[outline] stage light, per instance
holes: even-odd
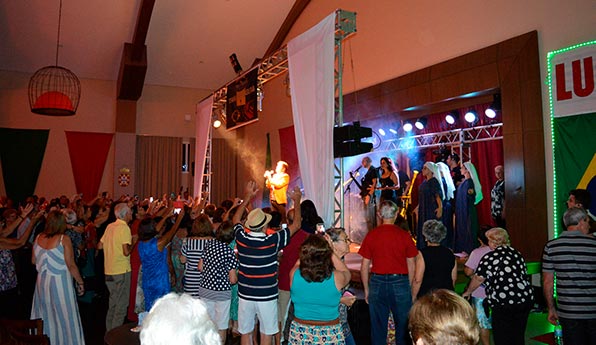
[[[427,123],[427,119],[424,117],[423,117],[416,120],[415,125],[416,128],[420,130],[423,130],[425,127]]]
[[[409,120],[404,123],[403,128],[405,132],[411,132],[413,128],[413,126],[411,122],[411,120],[410,122]]]
[[[385,133],[384,129],[380,128],[379,130],[379,134],[382,134],[380,135],[385,136],[386,135],[386,131]]]
[[[452,111],[445,116],[445,121],[450,125],[454,125],[457,121],[459,117],[459,112],[457,111]]]
[[[213,127],[215,128],[219,128],[221,126],[222,122],[218,119],[216,119],[213,123]]]
[[[501,110],[501,101],[500,94],[495,94],[493,100],[493,101],[489,107],[485,110],[485,114],[488,118],[493,119],[497,116],[497,112]]]
[[[389,130],[392,134],[397,135],[398,134],[397,130],[396,130],[392,128],[389,129]]]
[[[475,111],[471,110],[469,110],[465,115],[464,117],[466,121],[467,122],[471,124],[475,123],[477,120],[478,119],[477,114]]]

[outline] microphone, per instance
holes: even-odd
[[[362,167],[363,166],[361,166],[357,167],[353,172],[352,170],[351,174],[354,174],[358,172]]]

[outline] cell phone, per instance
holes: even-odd
[[[149,199],[149,201],[151,204],[154,200],[155,199],[151,196]]]
[[[325,225],[322,223],[318,223],[316,226],[316,232],[320,234],[325,234]]]
[[[175,214],[179,214],[181,212],[181,208],[174,208],[173,213]]]

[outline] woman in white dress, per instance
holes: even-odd
[[[72,243],[69,237],[64,235],[66,224],[63,214],[58,211],[51,211],[47,218],[45,230],[36,239],[34,244],[32,261],[36,266],[38,272],[31,314],[31,319],[42,318],[44,323],[44,332],[50,339],[50,344],[73,345],[85,344],[76,298],[74,284],[76,284],[76,292],[81,296],[84,292],[84,283],[74,260]]]

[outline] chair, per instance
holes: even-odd
[[[43,319],[35,319],[33,320],[0,320],[0,324],[8,330],[11,336],[21,344],[36,345],[49,345],[50,343],[49,338],[43,334]]]

